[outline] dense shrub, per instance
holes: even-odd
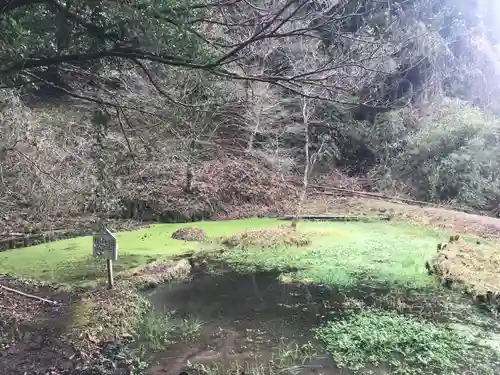
[[[372,174],[378,177],[379,188],[385,190],[395,181],[404,182],[409,193],[417,198],[435,201],[447,201],[452,200],[458,203],[480,209],[489,208],[500,198],[500,181],[498,175],[500,164],[500,123],[498,119],[485,113],[462,101],[453,99],[445,99],[433,106],[429,106],[429,112],[422,115],[417,119],[417,126],[409,124],[410,116],[400,116],[402,112],[394,113],[378,118],[375,127],[379,127],[377,137],[369,142],[378,146],[379,164],[373,169]]]

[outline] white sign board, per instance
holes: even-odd
[[[97,233],[93,235],[93,253],[94,257],[99,257],[113,260],[117,260],[118,256],[118,243],[116,237],[108,230],[106,228],[104,233]]]

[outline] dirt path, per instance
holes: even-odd
[[[465,233],[474,234],[482,237],[494,239],[500,239],[500,220],[492,217],[485,216],[455,211],[444,208],[422,207],[394,203],[380,200],[354,197],[333,197],[317,196],[314,201],[308,202],[304,210],[311,214],[324,214],[328,213],[357,215],[370,214],[392,215],[396,218],[419,223],[435,227],[456,231],[460,233]]]
[[[500,220],[492,217],[459,212],[441,208],[418,208],[414,212],[415,217],[422,216],[421,221],[424,222],[441,227],[453,229],[460,232],[471,233],[476,234],[483,237],[500,238]]]
[[[70,302],[69,294],[56,292],[44,286],[32,285],[5,278],[0,278],[2,285],[44,298],[48,298],[58,302],[56,306],[1,289],[0,291],[0,374],[24,374],[28,375],[44,374],[69,368],[71,364],[69,359],[73,353],[70,345],[63,340],[66,320],[64,319]]]

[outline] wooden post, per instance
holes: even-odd
[[[108,284],[108,289],[113,289],[114,284],[113,273],[113,266],[112,259],[107,259],[107,266]]]
[[[105,229],[93,234],[93,256],[103,259],[105,257],[107,266],[108,286],[109,289],[112,289],[114,285],[113,272],[113,260],[117,260],[118,256],[118,244],[115,236],[108,230],[104,228]]]

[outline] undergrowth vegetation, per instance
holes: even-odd
[[[382,366],[391,374],[420,374],[424,372],[430,374],[455,374],[468,370],[474,370],[476,374],[489,374],[493,366],[500,364],[500,355],[490,348],[477,346],[477,342],[471,338],[459,334],[443,326],[411,317],[381,310],[364,309],[356,313],[349,314],[338,320],[328,322],[323,326],[316,329],[316,336],[325,346],[338,365],[356,371]]]
[[[4,125],[0,140],[0,203],[2,210],[0,225],[15,233],[50,230],[55,227],[70,227],[103,209],[99,199],[106,200],[105,217],[175,222],[216,218],[229,219],[278,214],[295,209],[299,195],[296,186],[305,166],[312,166],[310,176],[336,187],[376,189],[431,201],[452,202],[481,210],[494,207],[499,199],[498,158],[498,56],[492,36],[497,26],[488,16],[498,11],[493,4],[472,5],[465,1],[397,1],[397,12],[388,4],[372,0],[361,3],[332,3],[330,10],[312,7],[305,10],[283,1],[255,6],[267,10],[255,20],[266,24],[267,16],[295,6],[299,15],[294,13],[273,32],[244,42],[252,32],[248,25],[234,26],[256,10],[244,2],[213,5],[231,8],[234,23],[219,19],[219,11],[205,15],[195,0],[190,0],[173,24],[158,21],[153,10],[137,14],[126,5],[101,12],[102,19],[121,17],[124,23],[149,25],[136,31],[136,47],[145,64],[135,65],[125,51],[111,57],[96,40],[94,26],[103,35],[115,34],[114,22],[91,26],[96,21],[82,10],[75,10],[61,31],[51,20],[69,17],[62,9],[48,7],[45,0],[5,10],[7,35],[4,61],[19,61],[1,70],[0,120]],[[83,67],[59,61],[61,52],[75,59],[87,59],[88,55],[71,54],[83,46],[93,46],[103,57]],[[99,135],[93,114],[99,102],[106,113],[106,131]],[[183,65],[150,56],[152,50],[184,55]],[[21,63],[26,48],[36,51],[36,68]],[[338,30],[334,41],[329,31],[319,31],[312,23],[322,18],[327,29]],[[106,181],[98,181],[96,165],[104,164]],[[10,75],[15,71],[16,77],[35,75],[37,79],[18,82]],[[170,5],[155,3],[150,9],[170,11]],[[316,85],[297,77],[313,76],[322,84]],[[49,65],[51,78],[37,75]],[[59,37],[74,34],[78,36],[62,43]],[[53,46],[65,44],[64,51],[54,51]],[[391,23],[395,25],[384,33],[377,32]],[[373,15],[360,21],[358,12]],[[68,74],[66,63],[79,73]],[[40,30],[45,30],[46,40],[39,40]],[[310,30],[298,37],[293,30]],[[100,186],[106,186],[98,198],[95,193]],[[358,43],[336,43],[339,38]],[[333,64],[332,54],[344,64]],[[85,78],[92,66],[92,81]],[[437,47],[452,44],[456,50]],[[289,77],[285,87],[280,77]],[[235,60],[222,64],[231,55]],[[120,44],[130,43],[127,36]],[[232,51],[228,46],[242,46]]]
[[[189,317],[181,319],[175,317],[175,311],[156,311],[150,302],[145,299],[141,298],[141,307],[136,317],[134,328],[135,341],[132,347],[138,349],[142,356],[147,357],[159,352],[177,341],[183,341],[187,343],[195,341],[198,337],[202,328],[203,324],[197,317]]]
[[[497,117],[490,115],[467,103],[457,99],[444,99],[436,103],[440,110],[428,109],[420,112],[419,124],[412,124],[405,110],[395,113],[378,117],[380,133],[369,138],[374,148],[378,146],[385,151],[380,153],[381,163],[370,172],[382,191],[397,187],[406,191],[415,198],[437,202],[446,202],[453,201],[457,204],[483,210],[496,208],[500,194],[500,182],[496,173],[500,165],[499,153],[497,149],[500,135],[500,121]]]

